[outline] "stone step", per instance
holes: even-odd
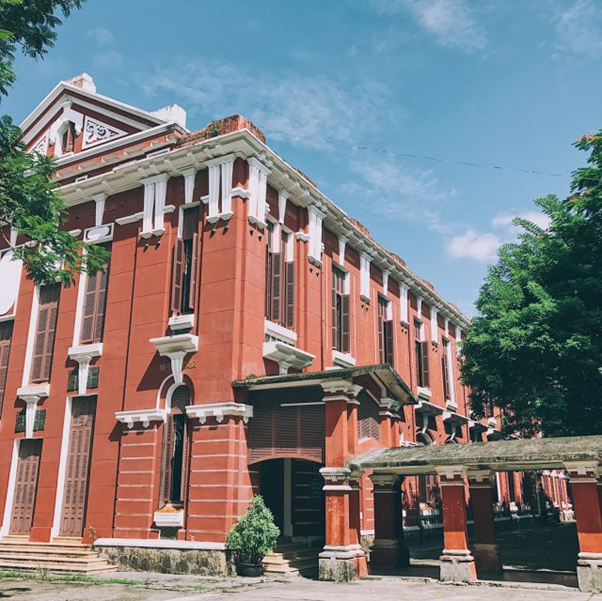
[[[0,553],[0,562],[24,562],[28,563],[32,562],[41,563],[50,563],[72,565],[80,565],[84,566],[89,565],[93,565],[101,563],[106,563],[106,561],[97,555],[83,558],[78,558],[59,556],[51,556],[34,554],[34,553],[14,555],[15,554],[6,554]]]
[[[12,555],[16,554],[25,556],[32,554],[50,556],[48,557],[60,556],[76,558],[95,557],[99,554],[89,549],[68,549],[48,548],[33,546],[29,547],[29,546],[17,549],[4,546],[0,544],[0,555]]]
[[[51,549],[63,549],[67,550],[71,549],[76,550],[90,550],[91,546],[80,543],[33,542],[29,542],[28,540],[16,540],[4,538],[0,540],[0,547],[4,547],[13,549],[26,547],[31,548],[35,547]]]
[[[58,565],[50,562],[46,563],[16,562],[12,561],[0,561],[0,571],[11,570],[28,572],[43,569],[47,570],[52,573],[63,574],[75,574],[75,573],[87,575],[115,572],[118,568],[105,562],[103,565],[93,566],[80,566]]]

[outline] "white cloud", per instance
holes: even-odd
[[[446,249],[450,257],[456,259],[462,259],[466,258],[475,260],[481,262],[486,262],[495,259],[497,250],[502,242],[495,234],[489,233],[479,233],[472,229],[468,229],[462,234],[451,238],[446,245]]]
[[[218,61],[178,59],[175,63],[140,77],[140,81],[146,93],[151,96],[157,91],[166,91],[182,102],[192,115],[200,113],[211,118],[217,118],[240,112],[255,122],[273,140],[285,140],[298,145],[316,148],[337,148],[321,140],[335,140],[339,143],[356,143],[365,132],[372,133],[381,123],[388,97],[386,86],[365,80],[336,80],[320,75],[312,77],[290,72],[278,77],[264,71],[256,72]]]
[[[105,67],[111,67],[115,68],[120,66],[123,64],[124,60],[123,56],[118,52],[114,50],[111,49],[101,52],[95,56],[95,62],[99,65]]]
[[[517,229],[513,222],[516,217],[519,217],[525,219],[534,223],[543,229],[545,229],[550,225],[550,220],[548,216],[540,212],[534,211],[528,211],[517,214],[501,213],[495,216],[492,220],[492,225],[497,228],[503,228],[511,230],[516,233]]]
[[[447,233],[452,226],[443,219],[442,211],[447,200],[455,195],[455,190],[445,191],[432,171],[420,169],[409,169],[399,161],[391,157],[365,157],[360,160],[355,158],[351,164],[352,171],[359,176],[359,180],[342,186],[342,191],[347,198],[362,211],[370,210],[384,218],[406,222],[419,222],[428,229],[440,233]]]
[[[496,250],[504,243],[514,241],[520,229],[515,226],[513,222],[516,217],[527,219],[544,229],[549,226],[550,221],[546,214],[536,211],[527,211],[518,214],[506,213],[497,214],[491,221],[491,225],[498,230],[498,233],[486,232],[478,232],[472,228],[467,229],[464,233],[453,237],[446,243],[446,248],[450,257],[454,259],[460,259],[467,258],[482,262],[490,261],[496,258]]]
[[[410,11],[423,29],[435,37],[440,45],[460,48],[468,52],[484,49],[487,45],[487,37],[485,31],[477,21],[469,4],[464,0],[372,0],[372,4],[379,12],[389,14]]]
[[[104,28],[99,27],[92,29],[86,31],[86,35],[92,38],[98,47],[103,47],[108,45],[112,43],[115,39],[114,35],[108,30]]]
[[[574,0],[568,9],[559,12],[555,15],[557,38],[557,48],[563,52],[570,54],[595,56],[599,56],[602,52],[602,12],[600,3],[592,0]],[[568,3],[564,2],[560,5],[565,8]]]

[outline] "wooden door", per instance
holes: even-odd
[[[10,528],[10,535],[27,535],[30,531],[33,519],[35,507],[40,459],[42,443],[41,439],[23,439],[19,444],[19,453]]]
[[[83,531],[87,501],[90,464],[96,401],[92,398],[77,398],[73,400],[69,440],[69,446],[65,478],[62,516],[59,536],[80,537]]]

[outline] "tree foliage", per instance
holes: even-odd
[[[102,267],[107,255],[104,249],[91,245],[83,255],[83,243],[60,229],[64,222],[66,205],[58,193],[53,178],[55,171],[54,162],[45,156],[24,153],[20,130],[7,115],[0,118],[0,223],[10,227],[19,237],[17,247],[11,239],[7,227],[1,228],[4,239],[14,250],[15,257],[23,260],[29,276],[39,285],[59,280],[64,286],[73,283],[74,273],[81,270],[93,273]],[[56,40],[56,27],[62,23],[57,13],[68,16],[82,5],[82,0],[0,0],[0,95],[6,95],[16,78],[14,67],[16,50],[20,48],[24,54],[36,58],[42,57]]]
[[[484,416],[494,405],[504,410],[507,429],[529,434],[538,429],[548,436],[602,434],[602,416],[599,407],[602,396],[602,129],[598,134],[581,138],[574,144],[578,149],[589,152],[587,166],[574,171],[570,197],[563,201],[552,195],[534,201],[551,222],[545,230],[526,220],[514,220],[522,230],[517,242],[502,246],[498,253],[498,263],[490,267],[476,304],[478,310],[463,346],[464,359],[462,373],[465,384],[471,387],[472,410],[476,416]]]

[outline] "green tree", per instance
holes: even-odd
[[[522,230],[517,242],[501,246],[497,264],[490,267],[476,304],[478,310],[463,346],[462,380],[471,388],[472,409],[476,416],[483,416],[493,405],[504,409],[507,430],[518,430],[527,435],[538,429],[548,436],[602,434],[602,417],[599,408],[602,397],[602,130],[595,135],[584,136],[575,142],[576,148],[589,152],[586,166],[574,171],[570,197],[564,200],[549,196],[534,201],[551,221],[545,230],[526,220],[515,220]]]
[[[106,251],[94,245],[88,246],[86,254],[82,253],[83,243],[74,239],[69,233],[61,229],[66,211],[66,205],[56,190],[57,186],[53,179],[55,168],[54,162],[45,156],[24,153],[20,130],[7,115],[0,118],[0,222],[4,239],[11,247],[10,228],[20,236],[19,241],[27,240],[31,242],[14,247],[14,256],[23,261],[29,277],[39,284],[58,281],[67,286],[73,283],[74,273],[78,271],[94,272],[101,268],[107,256]],[[56,41],[56,29],[61,23],[58,12],[66,17],[81,6],[83,0],[0,0],[0,97],[6,95],[16,79],[14,64],[17,48],[26,55],[35,58],[41,58]]]

